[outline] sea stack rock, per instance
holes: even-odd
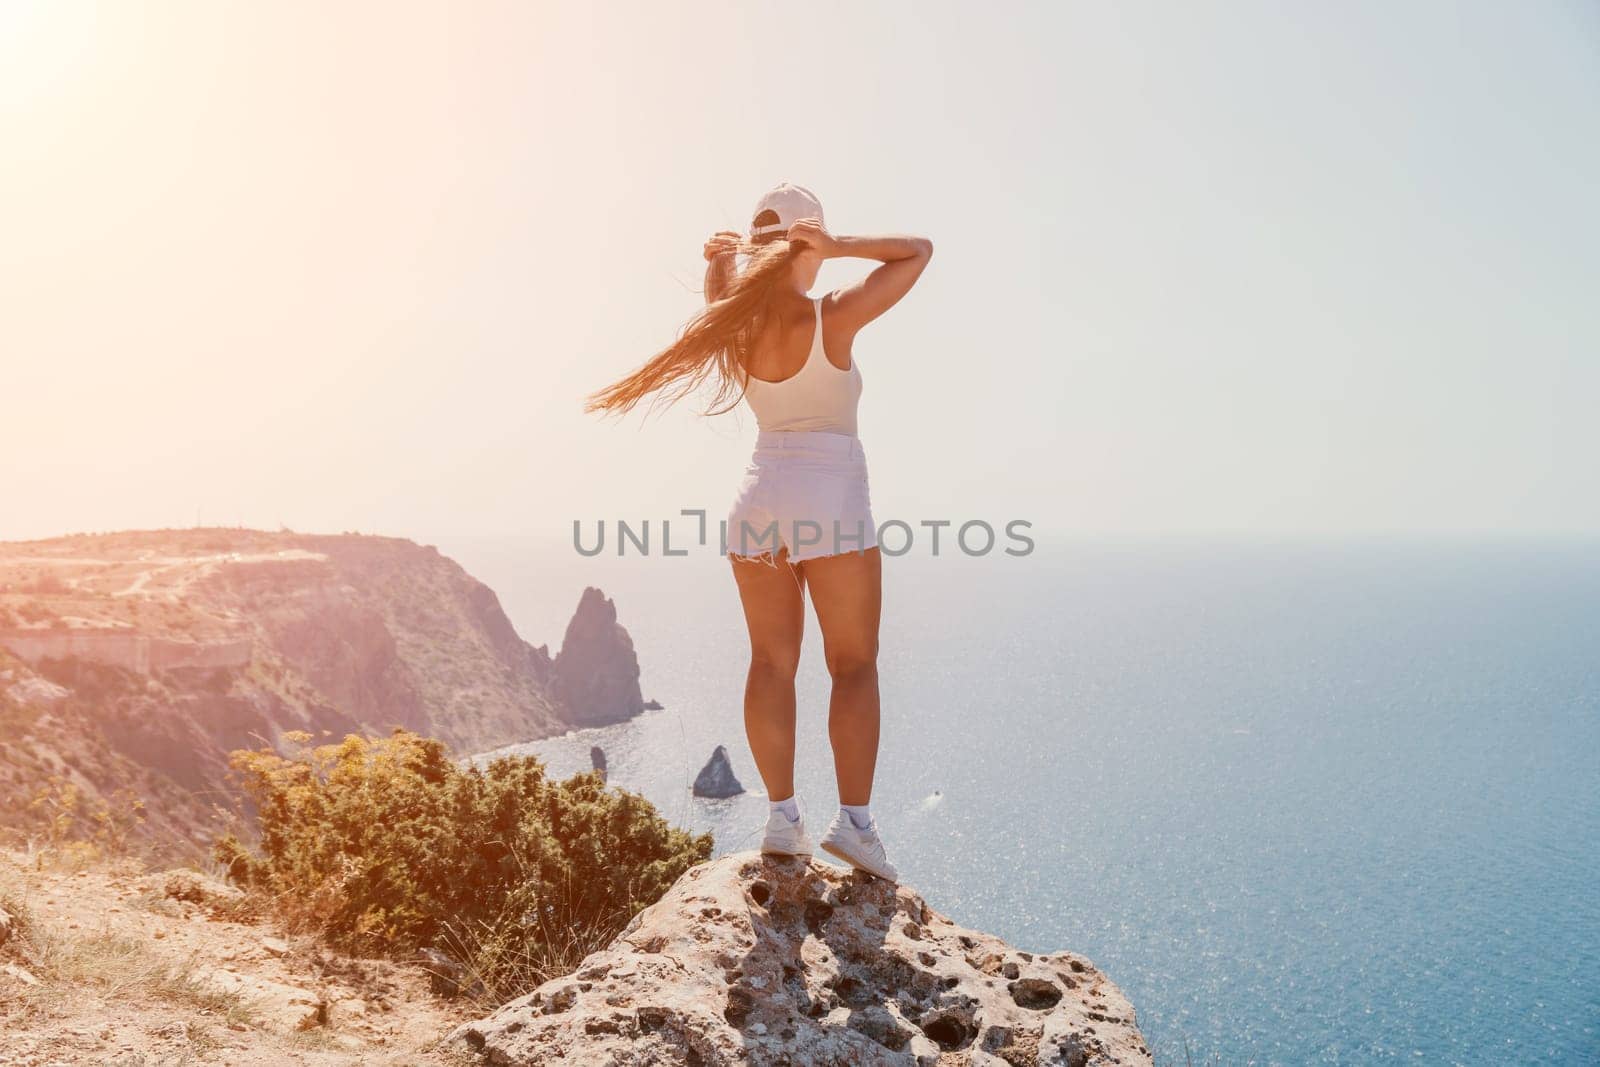
[[[624,721],[642,712],[644,705],[639,684],[640,671],[633,645],[627,631],[618,624],[615,604],[596,587],[585,588],[553,666],[552,690],[564,707],[564,719],[574,727],[605,725]]]
[[[479,1021],[458,1027],[448,1040],[494,1064],[515,1067],[558,1064],[851,1065],[934,1067],[938,1065],[1105,1067],[1153,1063],[1126,996],[1088,960],[1071,952],[1038,954],[1017,950],[992,935],[961,928],[930,908],[914,890],[835,866],[744,851],[692,867],[661,900],[639,913],[608,947],[587,957],[572,974],[549,981]]]
[[[718,745],[709,760],[696,777],[692,791],[695,796],[720,799],[735,796],[744,792],[744,788],[739,782],[734,774],[725,746]]]
[[[592,745],[590,752],[592,769],[599,771],[605,777],[607,770],[607,763],[606,756],[602,748],[597,745]]]

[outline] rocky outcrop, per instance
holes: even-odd
[[[0,686],[4,687],[5,696],[19,705],[46,707],[54,706],[67,698],[71,694],[68,689],[31,674],[18,681],[12,681],[19,672],[13,668],[0,669]]]
[[[607,760],[603,749],[597,745],[592,745],[590,751],[592,769],[600,772],[603,777],[607,774]]]
[[[574,726],[595,726],[621,722],[638,714],[645,708],[639,684],[640,670],[632,642],[626,630],[618,624],[615,604],[596,587],[585,588],[576,612],[568,626],[553,668],[553,689],[563,708],[565,721]]]
[[[732,797],[744,793],[744,788],[735,775],[725,746],[717,745],[707,763],[699,772],[693,784],[692,791],[695,796],[717,799]]]
[[[430,946],[418,950],[417,959],[430,976],[430,990],[437,995],[446,997],[479,996],[484,992],[483,984],[470,969],[447,954]]]
[[[284,1033],[291,1033],[313,1029],[328,1023],[330,1005],[317,991],[220,967],[199,964],[188,978],[199,991],[218,997],[236,1000],[252,1005],[254,1019],[265,1028]]]
[[[1070,952],[1038,954],[1018,950],[987,934],[961,928],[933,910],[911,889],[825,864],[741,852],[692,867],[662,899],[637,915],[608,948],[587,957],[573,974],[549,981],[483,1019],[452,1031],[449,1041],[496,1065],[785,1065],[825,1067],[872,1065],[934,1065],[1096,1067],[1152,1063],[1129,1001],[1089,960]]]
[[[211,877],[191,868],[178,868],[139,876],[134,884],[143,891],[156,897],[190,904],[211,917],[228,918],[249,913],[251,905],[245,892],[236,886]]]

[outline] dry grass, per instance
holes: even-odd
[[[220,1028],[253,1025],[257,1020],[253,1006],[240,998],[206,987],[193,976],[194,957],[174,961],[158,954],[144,941],[106,928],[87,931],[61,928],[37,921],[26,890],[11,879],[0,884],[0,904],[13,918],[12,935],[0,950],[0,959],[21,967],[37,981],[32,985],[14,978],[0,985],[0,1032],[21,1033],[45,1029],[51,1023],[82,1016],[86,999],[123,1008],[156,1002],[193,1014],[193,1020],[180,1024],[187,1047],[183,1060],[192,1055],[204,1056],[221,1048]],[[69,872],[77,868],[77,861],[60,864],[61,855],[52,850],[34,854],[35,869]]]
[[[508,906],[502,915],[446,925],[439,940],[445,953],[462,964],[465,974],[461,984],[468,998],[487,1009],[494,1008],[543,984],[550,979],[569,974],[599,945],[609,944],[630,916],[619,914],[603,920],[568,919],[558,922],[543,916],[531,931]]]
[[[6,1028],[67,1014],[69,1005],[88,991],[102,1000],[120,1002],[155,1000],[188,1009],[223,1025],[253,1025],[257,1012],[247,1000],[206,987],[193,974],[198,960],[192,956],[174,961],[155,952],[146,942],[106,929],[83,932],[62,931],[35,923],[25,901],[12,888],[0,889],[0,905],[18,919],[19,930],[5,948],[5,953],[38,980],[38,984],[10,983],[7,989],[0,989],[0,1020]]]
[[[342,957],[308,941],[282,949],[262,946],[283,931],[270,924],[238,919],[238,902],[218,884],[192,885],[197,872],[182,870],[143,875],[130,864],[104,864],[75,873],[54,854],[0,853],[0,904],[14,920],[0,962],[26,971],[35,981],[0,973],[0,1063],[49,1063],[70,1067],[116,1063],[123,1067],[300,1063],[308,1067],[454,1067],[455,1055],[437,1044],[472,1009],[466,1001],[444,1002],[429,995],[425,973],[402,965]],[[284,1003],[296,991],[308,998],[301,1009]],[[221,982],[226,971],[241,982]]]
[[[0,965],[10,964],[21,967],[37,978],[37,968],[42,969],[37,946],[40,939],[37,926],[25,893],[13,881],[0,882],[0,907],[12,918],[10,934],[0,949]],[[30,985],[14,978],[0,982],[0,1032],[22,1024],[33,1014],[45,989],[42,985]]]

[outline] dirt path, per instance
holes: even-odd
[[[92,1064],[125,1067],[175,1067],[193,1064],[330,1067],[353,1065],[460,1065],[464,1057],[432,1047],[452,1026],[475,1013],[466,1005],[430,993],[427,974],[414,966],[340,956],[305,940],[285,938],[271,926],[251,919],[238,892],[190,871],[142,874],[132,867],[98,864],[82,871],[36,870],[21,855],[0,852],[0,914],[0,954],[0,1066],[49,1067]]]

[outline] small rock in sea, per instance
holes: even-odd
[[[726,798],[738,795],[744,792],[744,788],[738,781],[733,772],[725,746],[718,745],[706,765],[701,769],[693,785],[693,794],[700,797],[717,798]]]
[[[600,771],[604,778],[607,771],[607,761],[606,756],[602,748],[597,745],[592,745],[590,752],[592,769]]]
[[[650,699],[643,704],[643,710],[663,710],[663,705],[654,699]]]

